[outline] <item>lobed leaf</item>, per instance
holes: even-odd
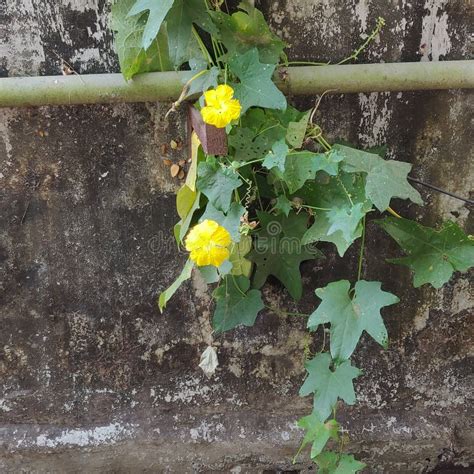
[[[211,16],[220,33],[220,39],[224,44],[230,57],[235,54],[242,55],[253,48],[257,49],[260,57],[265,63],[273,64],[277,64],[285,46],[284,42],[271,32],[263,15],[257,8],[244,3],[240,3],[239,8],[246,11],[239,11],[231,15],[221,12],[212,12]]]
[[[306,229],[308,217],[304,214],[296,214],[292,211],[288,217],[282,215],[276,216],[263,212],[257,212],[262,228],[257,232],[254,247],[248,258],[256,264],[256,269],[253,281],[254,287],[260,288],[271,274],[283,284],[294,299],[299,299],[302,295],[302,286],[300,268],[301,262],[321,257],[321,253],[315,249],[302,245],[301,239]]]
[[[253,326],[258,314],[264,307],[260,291],[255,289],[249,290],[250,286],[250,280],[243,276],[226,276],[219,287],[213,292],[213,296],[216,301],[216,306],[212,324],[216,333],[219,333],[230,330],[240,325]]]
[[[350,361],[345,361],[336,367],[334,371],[330,369],[332,361],[330,354],[326,353],[320,353],[311,360],[305,363],[305,367],[309,374],[299,392],[300,396],[304,396],[314,393],[314,411],[322,422],[326,421],[336,404],[339,398],[343,399],[347,404],[351,405],[355,403],[356,399],[352,380],[361,374],[359,369],[351,365]]]
[[[283,138],[273,144],[272,148],[267,154],[262,164],[264,167],[270,170],[276,167],[283,173],[285,172],[285,168],[286,158],[289,153],[289,149]]]
[[[324,171],[330,175],[337,175],[338,171],[338,166],[339,156],[332,153],[315,153],[307,151],[301,151],[297,152],[292,152],[287,155],[285,163],[285,169],[282,177],[288,187],[290,193],[293,194],[298,190],[309,180],[314,180],[317,172]]]
[[[355,474],[366,467],[366,464],[359,461],[355,459],[353,455],[342,454],[340,457],[339,462],[335,471],[334,474]]]
[[[275,205],[273,209],[274,210],[285,215],[287,217],[288,217],[292,209],[292,204],[285,195],[279,195],[277,198]]]
[[[335,177],[322,177],[314,182],[307,183],[295,195],[303,200],[305,204],[317,207],[313,210],[314,216],[314,223],[307,231],[302,239],[304,244],[320,241],[330,242],[336,245],[339,255],[343,256],[349,247],[362,233],[362,217],[372,210],[372,203],[365,197],[365,178],[361,175],[341,172]]]
[[[302,117],[297,121],[291,121],[288,126],[286,137],[287,142],[292,148],[297,149],[302,147],[306,132],[311,111],[307,111],[309,112],[304,113]]]
[[[254,106],[272,109],[284,110],[287,105],[286,98],[282,93],[275,85],[272,80],[272,76],[275,69],[274,65],[260,62],[258,50],[255,47],[244,54],[239,54],[231,56],[228,62],[230,70],[237,76],[240,81],[238,84],[233,85],[235,96],[240,102],[242,107],[242,115],[250,108]]]
[[[377,222],[400,246],[408,256],[389,260],[389,262],[408,266],[414,273],[414,286],[419,287],[427,283],[438,289],[450,279],[454,271],[466,271],[474,265],[474,241],[469,238],[456,223],[449,221],[445,222],[439,230],[428,227],[407,219],[386,218]]]
[[[226,213],[230,207],[233,191],[241,186],[242,182],[239,178],[237,174],[233,169],[225,167],[221,167],[217,161],[206,161],[198,164],[198,176],[196,184],[198,189],[208,198],[210,203],[217,209]]]
[[[112,28],[115,32],[115,46],[119,59],[121,70],[126,80],[131,79],[134,75],[147,72],[162,71],[173,70],[173,65],[169,55],[167,30],[164,25],[158,29],[147,50],[143,49],[142,38],[146,22],[143,17],[131,17],[127,16],[135,0],[120,0],[112,5],[111,11],[112,19]]]
[[[339,454],[330,451],[326,451],[317,456],[314,460],[319,467],[318,474],[354,474],[363,469],[366,465],[356,460],[353,455]]]
[[[212,22],[206,10],[205,0],[174,0],[173,6],[166,16],[166,22],[168,33],[170,57],[176,70],[184,63],[187,62],[192,58],[202,54],[197,41],[192,32],[193,24],[197,24],[206,31],[210,33],[217,34],[217,29]]]
[[[325,423],[320,421],[318,413],[313,412],[312,414],[298,420],[298,426],[306,430],[304,438],[301,445],[300,450],[304,448],[307,444],[312,443],[311,454],[311,458],[318,456],[331,438],[337,440],[338,436],[339,425],[336,420],[330,420]]]
[[[232,202],[228,210],[225,214],[214,207],[211,202],[209,202],[204,213],[199,220],[201,222],[206,219],[209,219],[214,221],[225,228],[230,234],[233,242],[237,243],[240,241],[241,237],[239,230],[241,219],[246,209],[240,204],[236,202]]]
[[[411,170],[412,164],[390,160],[385,160],[377,155],[341,145],[334,145],[334,149],[341,153],[344,158],[344,170],[351,173],[355,173],[362,172],[367,173],[366,190],[366,195],[382,213],[390,206],[390,202],[393,197],[408,199],[415,203],[422,205],[423,201],[418,191],[410,185],[407,179],[408,174]]]
[[[174,0],[162,0],[158,1],[154,0],[136,0],[135,2],[128,12],[127,17],[131,17],[148,11],[148,15],[146,21],[141,39],[141,46],[146,52],[157,36],[163,22],[167,14],[173,5]]]
[[[206,61],[201,61],[193,57],[189,62],[191,70],[183,73],[182,76],[182,82],[185,89],[182,98],[179,100],[185,100],[195,95],[206,91],[210,88],[216,88],[218,83],[219,70],[215,65],[208,69],[208,65]]]
[[[325,288],[316,289],[316,294],[322,301],[318,308],[313,312],[308,321],[307,326],[313,331],[321,324],[330,323],[330,347],[332,358],[339,360],[347,360],[352,354],[364,330],[385,348],[388,344],[388,335],[380,313],[381,308],[397,303],[399,300],[395,295],[381,290],[381,283],[361,280],[356,283],[353,299],[350,295],[350,282],[346,280],[329,283]]]

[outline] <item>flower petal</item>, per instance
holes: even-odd
[[[216,96],[219,101],[224,102],[230,101],[233,97],[234,94],[234,90],[229,86],[225,84],[221,85],[219,85],[216,89]]]
[[[190,259],[195,262],[198,266],[204,266],[209,265],[220,266],[225,260],[229,258],[230,253],[227,247],[231,244],[232,240],[229,232],[223,227],[216,222],[211,220],[205,220],[193,227],[186,238],[185,245],[187,250],[190,251]]]
[[[211,240],[213,235],[219,227],[216,221],[206,220],[201,223],[193,227],[189,233],[185,241],[185,246],[186,250],[191,251],[198,249],[208,244]]]
[[[223,247],[227,247],[231,244],[232,240],[229,232],[224,228],[225,227],[219,226],[213,234],[212,237],[212,241],[215,245]]]
[[[231,119],[232,120],[236,120],[240,117],[241,111],[241,106],[240,102],[236,99],[233,99],[228,102],[227,107],[228,113]]]
[[[209,252],[209,261],[208,265],[212,265],[218,267],[226,260],[229,258],[230,254],[229,250],[227,248],[217,247],[213,247]]]
[[[204,122],[208,124],[216,126],[220,123],[221,119],[221,115],[216,108],[212,107],[206,107],[208,106],[201,108],[201,114]]]
[[[202,249],[196,249],[198,250],[193,250],[190,254],[190,259],[195,262],[198,266],[206,266],[211,264],[210,261],[210,257],[209,252],[206,251]]]
[[[217,106],[219,105],[219,101],[217,97],[217,91],[213,89],[204,92],[204,96],[206,104],[206,105],[211,106]]]
[[[241,109],[241,104],[237,99],[233,99],[234,90],[229,86],[225,84],[218,86],[216,89],[207,91],[204,94],[206,106],[201,109],[201,114],[204,122],[219,128],[223,128],[233,121],[240,117]]]

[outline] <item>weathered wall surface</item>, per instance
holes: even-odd
[[[307,470],[307,463],[290,466],[302,433],[295,426],[296,418],[309,410],[310,402],[296,396],[304,375],[302,350],[308,337],[302,320],[262,314],[254,328],[240,329],[215,339],[221,364],[215,377],[208,381],[198,368],[199,355],[211,340],[209,296],[202,282],[193,280],[179,292],[163,316],[156,311],[155,296],[175,278],[186,256],[178,253],[169,235],[176,218],[173,193],[178,184],[163,164],[163,143],[187,141],[184,117],[168,122],[163,119],[169,104],[42,108],[26,110],[0,110],[0,471],[5,472],[270,472]],[[403,303],[384,312],[392,342],[386,353],[367,337],[358,351],[355,362],[366,372],[357,388],[359,404],[341,411],[353,448],[370,467],[366,472],[413,473],[458,466],[454,472],[472,472],[474,436],[472,413],[472,294],[469,290],[469,275],[456,275],[443,290],[412,289],[406,269],[386,265],[379,256],[382,250],[395,255],[395,245],[370,224],[365,278],[385,281],[384,288],[402,297]],[[472,58],[472,38],[468,34],[474,18],[470,1],[452,0],[309,0],[257,1],[288,45],[292,60],[341,59],[360,43],[360,35],[370,31],[378,14],[387,18],[387,28],[362,61],[422,61]],[[318,118],[330,138],[341,137],[364,146],[388,143],[390,156],[416,163],[415,176],[463,195],[469,195],[472,178],[472,132],[474,96],[472,92],[449,91],[428,93],[368,94],[325,97]],[[61,57],[81,73],[117,71],[105,0],[0,0],[0,76],[60,74]],[[304,265],[306,299],[298,308],[310,312],[316,302],[311,290],[341,277],[352,279],[356,276],[355,251],[342,262],[328,246],[326,266]],[[431,225],[449,217],[472,230],[467,208],[461,202],[422,190],[427,205],[423,208],[396,203],[397,210]],[[268,284],[265,297],[292,309],[280,287]],[[310,108],[315,98],[292,98],[297,105]],[[169,150],[167,157],[178,160],[187,150]]]

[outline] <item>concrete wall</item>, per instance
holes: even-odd
[[[262,313],[254,328],[240,329],[216,338],[220,365],[214,378],[208,380],[197,366],[200,354],[211,340],[209,295],[204,284],[195,278],[179,292],[163,316],[156,311],[155,296],[176,277],[185,258],[171,242],[170,230],[176,219],[173,193],[180,181],[171,178],[162,158],[181,159],[186,149],[163,151],[171,139],[185,144],[186,132],[183,116],[166,122],[163,117],[170,104],[149,104],[0,110],[0,471],[5,472],[297,472],[308,468],[308,462],[290,466],[301,436],[294,420],[310,410],[310,400],[296,396],[304,376],[302,351],[308,337],[302,320]],[[451,472],[472,471],[474,465],[472,403],[472,295],[469,291],[469,275],[456,275],[443,290],[411,289],[408,271],[383,263],[381,252],[395,255],[396,247],[370,224],[365,278],[384,280],[384,288],[402,297],[403,303],[384,312],[392,343],[386,352],[365,337],[354,361],[366,372],[357,386],[358,405],[340,410],[343,424],[350,431],[353,451],[371,466],[366,472]],[[360,59],[369,62],[448,60],[472,58],[473,3],[460,0],[264,0],[257,3],[290,46],[289,55],[292,60],[339,60],[361,43],[360,35],[369,31],[380,14],[388,21],[380,40]],[[390,156],[416,164],[414,176],[468,197],[472,180],[472,131],[474,96],[469,90],[440,92],[357,94],[324,98],[318,119],[330,138],[341,137],[364,146],[388,143]],[[80,73],[117,72],[105,0],[0,0],[0,76],[60,74],[61,57]],[[303,266],[306,298],[298,308],[309,313],[317,302],[312,290],[338,278],[356,278],[356,249],[342,262],[328,245],[325,267],[310,263]],[[430,225],[448,217],[473,230],[467,209],[461,202],[422,190],[427,205],[423,208],[398,202],[393,207]],[[277,284],[266,286],[265,298],[294,309]],[[309,108],[316,98],[290,98],[297,106]]]

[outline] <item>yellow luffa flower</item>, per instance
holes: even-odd
[[[231,243],[231,236],[227,230],[216,222],[211,220],[205,220],[192,228],[185,241],[185,247],[190,253],[190,259],[200,266],[212,265],[218,267],[229,258],[230,253],[228,248]]]
[[[204,92],[204,95],[206,106],[201,109],[201,114],[205,123],[212,125],[218,128],[223,128],[233,121],[240,117],[241,107],[239,100],[233,98],[234,91],[229,85],[219,85],[217,88]]]

